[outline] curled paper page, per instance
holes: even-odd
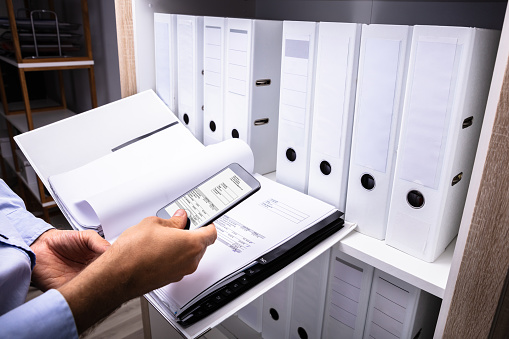
[[[254,164],[252,153],[248,145],[240,139],[231,139],[220,143],[208,146],[195,153],[186,155],[179,159],[174,164],[159,168],[150,174],[139,177],[130,182],[100,193],[87,199],[88,202],[100,220],[106,239],[112,240],[119,236],[126,228],[136,224],[148,216],[154,216],[159,209],[196,186],[231,163],[237,162],[248,171],[252,172]]]
[[[82,227],[90,228],[102,226],[106,240],[114,240],[125,229],[136,224],[145,217],[154,215],[162,207],[232,162],[238,162],[251,173],[254,161],[251,150],[245,142],[235,139],[205,147],[195,139],[189,137],[189,131],[180,124],[168,129],[72,171],[48,178],[53,190],[71,218]]]

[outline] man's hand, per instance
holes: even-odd
[[[102,238],[95,231],[84,231],[58,230],[53,229],[44,233],[30,246],[36,255],[36,264],[33,271],[32,280],[37,287],[44,291],[54,288],[58,288],[75,277],[79,273],[90,263],[103,253],[110,246],[109,242]]]
[[[67,301],[73,313],[79,334],[81,333],[125,302],[167,284],[181,280],[184,276],[195,271],[207,247],[215,242],[217,235],[215,227],[211,225],[194,230],[184,230],[187,219],[185,211],[179,209],[171,219],[163,219],[155,217],[150,217],[123,232],[105,253],[101,255],[73,279],[58,289]]]

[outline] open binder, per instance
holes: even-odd
[[[209,291],[202,297],[192,301],[179,315],[175,317],[178,323],[186,327],[205,317],[262,281],[308,251],[315,245],[332,234],[343,228],[344,221],[341,217],[342,213],[338,211],[336,212],[269,252],[261,256],[248,267],[235,274],[236,278],[232,281],[221,287],[215,287]],[[156,291],[151,294],[159,298],[164,304],[165,302]]]
[[[156,213],[163,206],[231,163],[236,162],[252,173],[254,166],[254,159],[250,147],[241,139],[233,139],[207,146],[200,143],[157,96],[153,91],[149,90],[17,136],[15,140],[74,229],[93,229],[103,234],[107,240],[113,241],[127,228]],[[276,273],[291,271],[287,276],[299,268],[299,262],[308,262],[347,235],[355,226],[344,227],[339,211],[333,206],[255,173],[262,186],[260,190],[214,222],[218,231],[218,239],[207,250],[195,272],[146,296],[174,326],[188,325],[198,320],[200,326],[209,327],[216,322],[210,318],[199,320],[214,311],[216,321],[219,314],[232,314],[274,285],[270,282]],[[197,307],[220,293],[248,276],[252,277],[248,283],[223,300],[236,302],[220,303],[205,312],[198,312]],[[235,298],[240,293],[244,296],[242,300]]]

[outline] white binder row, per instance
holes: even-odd
[[[491,77],[499,35],[499,31],[462,27],[367,25],[284,21],[277,173],[277,181],[330,203],[346,213],[346,220],[357,223],[358,231],[381,240],[386,239],[386,243],[425,261],[434,261],[445,249],[457,233],[468,186]]]
[[[433,338],[435,328],[441,304],[441,299],[432,295],[343,253],[335,247],[331,260],[331,270],[325,315],[323,323],[323,338],[342,338],[346,339],[363,338],[387,339],[402,338]]]
[[[266,339],[302,338],[347,339],[356,339],[433,338],[441,303],[441,299],[417,288],[346,254],[334,247],[264,294],[262,300],[257,300],[239,312],[238,316]]]
[[[155,18],[156,42],[157,91],[169,106],[174,106],[180,119],[207,145],[228,138],[241,138],[251,146],[255,159],[255,171],[263,174],[276,170],[277,181],[330,203],[346,213],[346,220],[359,224],[357,230],[423,260],[434,261],[457,234],[479,135],[500,31],[462,27],[367,25],[348,23],[277,21],[157,14]],[[170,46],[162,46],[168,38]],[[163,76],[171,80],[164,83]]]
[[[156,91],[179,118],[193,133],[196,137],[206,145],[216,143],[228,138],[240,138],[247,142],[253,150],[255,161],[255,172],[262,174],[273,172],[276,167],[276,148],[278,128],[282,21],[257,20],[168,14],[157,13],[154,17],[155,24],[156,54]]]

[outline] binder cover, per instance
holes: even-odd
[[[277,166],[276,174],[278,182],[304,193],[308,192],[309,161],[312,124],[312,115],[315,63],[317,26],[316,22],[306,22],[284,21],[283,26],[283,46],[281,66],[281,85],[279,115],[279,127],[277,151]]]
[[[176,42],[177,20],[175,14],[154,13],[154,28],[155,50],[155,60],[156,92],[163,101],[174,114],[177,115],[177,97],[178,93],[177,86],[177,59]]]
[[[412,30],[411,26],[379,25],[363,25],[362,30],[356,102],[352,141],[352,150],[348,182],[348,192],[345,213],[348,219],[358,224],[358,231],[381,240],[385,239],[393,179],[397,145],[403,103],[405,83]]]
[[[186,15],[177,15],[177,44],[178,66],[178,117],[199,141],[203,141],[203,40],[203,17]]]
[[[204,95],[203,144],[207,145],[219,142],[224,139],[224,102],[225,80],[225,46],[226,18],[216,17],[204,17],[204,46],[203,50],[204,56]]]
[[[358,339],[363,338],[369,299],[373,277],[373,267],[340,251],[338,247],[334,247],[332,251],[330,271],[323,330],[323,338],[328,339],[340,338],[345,339]]]
[[[226,83],[225,104],[225,139],[234,138],[239,138],[248,143],[253,151],[255,162],[255,172],[262,174],[273,172],[276,168],[276,161],[279,107],[279,94],[281,71],[281,51],[282,21],[242,19],[228,18],[227,23]]]
[[[461,27],[414,26],[397,159],[386,238],[386,243],[420,259],[432,262],[442,253],[458,232],[483,118],[500,31]]]
[[[317,51],[311,146],[308,194],[331,204],[340,210],[344,211],[346,198],[353,122],[354,117],[355,89],[357,74],[361,28],[361,24],[319,22],[319,27]]]

